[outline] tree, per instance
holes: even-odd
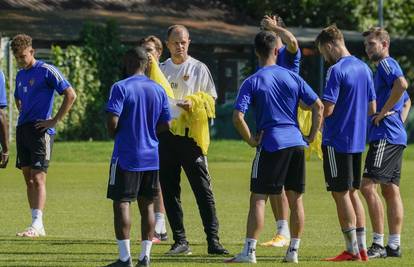
[[[96,139],[100,140],[108,138],[107,133],[105,119],[105,107],[111,85],[121,77],[120,69],[121,59],[126,48],[120,42],[118,25],[113,21],[109,21],[104,25],[100,25],[88,23],[84,26],[81,36],[83,47],[70,46],[63,50],[58,46],[52,47],[52,56],[54,63],[64,74],[75,89],[77,93],[78,97],[73,107],[62,123],[58,125],[59,139],[69,140],[84,139]],[[56,113],[63,99],[57,98],[54,107]]]

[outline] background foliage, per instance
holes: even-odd
[[[52,49],[53,62],[63,73],[71,83],[77,93],[78,97],[73,108],[63,122],[58,125],[59,134],[57,138],[66,140],[71,139],[96,139],[100,140],[108,138],[106,129],[104,108],[112,84],[121,78],[120,67],[122,55],[125,49],[120,40],[119,35],[119,29],[116,21],[108,21],[105,25],[101,25],[86,23],[81,34],[82,46],[69,46],[63,51],[61,47],[55,45]],[[54,107],[55,111],[59,108],[63,98],[57,97]]]
[[[336,1],[326,0],[294,0],[290,1],[254,0],[226,0],[228,4],[235,7],[247,16],[256,19],[260,19],[265,14],[275,13],[283,17],[288,26],[311,27],[323,27],[332,23],[336,23],[339,28],[350,30],[363,30],[370,26],[378,25],[378,0],[340,0]],[[384,21],[384,25],[391,33],[405,36],[414,34],[414,0],[385,0],[383,4]]]
[[[81,34],[81,46],[70,46],[64,50],[57,46],[52,49],[54,62],[69,79],[79,96],[74,107],[63,123],[58,124],[58,138],[66,140],[83,140],[88,139],[103,140],[108,139],[106,131],[104,106],[108,98],[108,93],[112,84],[121,78],[120,67],[122,55],[127,48],[122,44],[119,35],[120,31],[116,21],[109,21],[104,24],[98,24],[86,23]],[[225,4],[246,20],[239,20],[245,23],[256,24],[264,14],[278,14],[282,16],[288,26],[321,28],[333,23],[337,24],[339,28],[349,30],[362,31],[371,26],[378,24],[378,1],[360,0],[340,0],[336,1],[324,0],[294,0],[290,1],[252,0],[222,0]],[[393,40],[391,47],[391,53],[400,63],[410,84],[414,81],[414,48],[412,36],[414,36],[414,0],[385,0],[384,5],[384,25],[394,38],[406,38],[397,42]],[[218,116],[217,123],[212,132],[213,137],[220,138],[237,138],[238,136],[233,130],[232,126],[225,117]],[[408,128],[409,140],[414,140],[414,128],[413,123],[409,123]],[[217,107],[217,112],[226,115],[229,107]],[[58,96],[55,111],[60,105],[62,98]],[[409,92],[411,95],[414,87],[410,86]],[[205,0],[213,5],[216,1]],[[230,134],[223,135],[223,131]]]
[[[58,137],[61,139],[70,139],[76,136],[82,139],[88,137],[89,127],[91,121],[87,111],[90,110],[90,106],[95,106],[95,98],[99,93],[101,83],[97,77],[97,72],[96,63],[93,61],[91,56],[86,52],[84,48],[73,46],[69,46],[64,51],[58,46],[53,46],[52,51],[54,64],[56,65],[70,82],[75,89],[76,87],[77,98],[72,109],[64,119],[63,123],[58,124],[57,129],[59,133]],[[56,97],[54,108],[58,109],[63,101],[63,97]]]

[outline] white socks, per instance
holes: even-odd
[[[373,243],[375,243],[383,247],[384,247],[384,234],[379,234],[374,232],[373,235]]]
[[[41,210],[39,209],[31,209],[32,221],[32,222],[31,226],[38,230],[42,229],[44,227],[43,224],[42,216],[43,214]]]
[[[117,240],[119,253],[119,258],[121,261],[125,262],[131,257],[130,248],[130,242],[129,238],[124,240]],[[143,240],[141,243],[141,252],[139,256],[139,260],[142,260],[146,255],[149,260],[150,258],[150,254],[152,245],[152,241],[147,240]]]
[[[141,243],[141,252],[139,258],[139,260],[143,260],[143,259],[146,255],[149,261],[150,258],[150,253],[152,245],[152,241],[147,240],[143,240]]]
[[[359,250],[367,250],[366,241],[366,232],[364,227],[359,227],[361,228],[356,228],[356,233],[358,246]]]
[[[157,212],[155,214],[155,232],[159,234],[163,234],[166,233],[165,216],[163,213]]]
[[[124,262],[125,262],[131,257],[130,250],[130,240],[128,239],[124,239],[126,240],[117,240],[119,253],[119,259]]]
[[[356,229],[354,228],[351,228],[347,229],[343,229],[342,231],[345,239],[346,245],[346,250],[354,255],[359,254],[358,244],[356,234]]]
[[[391,234],[393,235],[389,235],[388,244],[389,247],[394,250],[398,248],[400,245],[400,234]]]
[[[298,238],[292,238],[290,242],[289,248],[297,251],[299,249],[300,243],[300,239]]]
[[[290,234],[288,222],[287,220],[277,220],[276,224],[277,230],[277,234],[282,235],[287,238],[289,239],[290,238]]]
[[[388,240],[388,246],[392,249],[397,249],[400,245],[400,234],[390,234]],[[383,247],[384,247],[384,234],[379,234],[374,232],[373,235],[373,243],[375,243]]]
[[[249,238],[246,238],[242,253],[243,255],[247,256],[251,254],[255,255],[257,240]]]

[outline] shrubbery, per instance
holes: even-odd
[[[109,91],[112,84],[116,81],[120,79],[120,61],[125,50],[125,48],[120,41],[118,25],[113,21],[109,21],[104,25],[98,25],[89,23],[85,24],[84,28],[81,34],[82,46],[69,46],[64,50],[58,46],[52,47],[52,56],[53,62],[62,72],[67,78],[75,89],[77,93],[78,97],[70,113],[65,117],[64,122],[57,126],[58,133],[57,138],[65,140],[79,140],[96,139],[100,140],[108,138],[106,130],[104,106],[108,98]],[[63,97],[57,97],[54,105],[55,113],[63,101]]]

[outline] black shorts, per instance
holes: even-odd
[[[51,155],[54,138],[54,135],[50,135],[44,130],[39,130],[35,128],[35,123],[28,123],[21,125],[17,126],[16,131],[16,148],[17,150],[16,167],[20,169],[23,167],[29,167],[46,172],[48,168]]]
[[[251,192],[259,194],[281,194],[283,187],[287,190],[291,190],[300,193],[304,193],[305,189],[305,165],[304,146],[296,146],[287,148],[273,152],[268,152],[258,148],[255,158],[253,162],[250,188]]]
[[[123,170],[117,162],[110,165],[108,187],[107,194],[107,198],[111,199],[115,201],[135,201],[140,196],[142,196],[149,200],[153,200],[157,196],[159,192],[159,170],[143,171],[129,171]]]
[[[400,182],[401,171],[403,152],[405,146],[401,145],[397,145],[388,143],[385,138],[371,143],[370,144],[368,152],[365,162],[365,166],[364,170],[363,177],[371,179],[378,183],[389,184],[387,183],[392,183],[399,186]]]
[[[353,189],[360,189],[361,179],[361,169],[362,153],[341,153],[335,150],[335,148],[331,146],[326,146],[322,145],[323,157],[323,165],[327,190],[328,191],[341,192]]]

